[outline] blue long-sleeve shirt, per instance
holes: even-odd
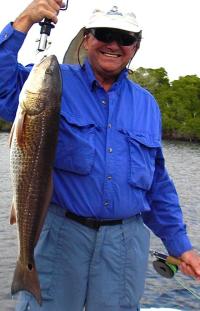
[[[82,68],[78,65],[61,64],[61,71],[63,83],[59,136],[53,173],[54,188],[52,202],[79,215],[104,219],[116,219],[127,218],[136,214],[142,213],[145,224],[157,235],[161,238],[170,254],[177,256],[190,249],[191,245],[187,235],[176,191],[172,181],[169,177],[165,167],[161,143],[161,121],[159,108],[153,96],[147,91],[127,78],[127,70],[122,71],[118,79],[107,92],[103,89],[95,78],[93,71],[87,59]],[[30,66],[25,67],[17,63],[17,54],[25,38],[25,34],[13,29],[11,23],[5,27],[0,36],[0,117],[13,122],[16,112],[20,90],[32,67]]]

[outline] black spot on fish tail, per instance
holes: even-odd
[[[33,266],[30,262],[27,266],[30,271],[33,269]]]

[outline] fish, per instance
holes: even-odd
[[[10,134],[10,169],[13,197],[10,220],[11,224],[17,223],[18,241],[18,255],[11,287],[11,294],[13,295],[19,291],[25,290],[31,293],[39,304],[42,305],[42,299],[39,279],[34,259],[34,250],[39,238],[45,219],[52,194],[53,185],[52,178],[53,165],[55,157],[59,126],[61,100],[62,86],[62,82],[59,63],[55,55],[50,55],[34,65],[21,91],[19,98],[19,103],[15,119]]]

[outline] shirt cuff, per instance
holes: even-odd
[[[192,249],[193,248],[191,243],[187,235],[183,235],[179,234],[181,235],[177,235],[172,239],[168,240],[162,239],[163,242],[165,246],[168,251],[169,254],[176,257],[180,257],[183,253]]]
[[[14,29],[12,26],[12,23],[9,23],[2,31],[0,34],[0,46],[4,45],[3,46],[4,48],[13,52],[17,54],[23,43],[26,37],[26,33],[24,33]]]

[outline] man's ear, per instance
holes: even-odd
[[[135,52],[133,58],[137,52],[138,51],[140,47],[140,42],[142,41],[138,41],[135,46]]]
[[[130,61],[130,63],[136,54],[140,47],[140,41],[137,41],[136,45],[134,45],[134,53]]]
[[[136,52],[140,47],[141,40],[139,40],[136,45]]]

